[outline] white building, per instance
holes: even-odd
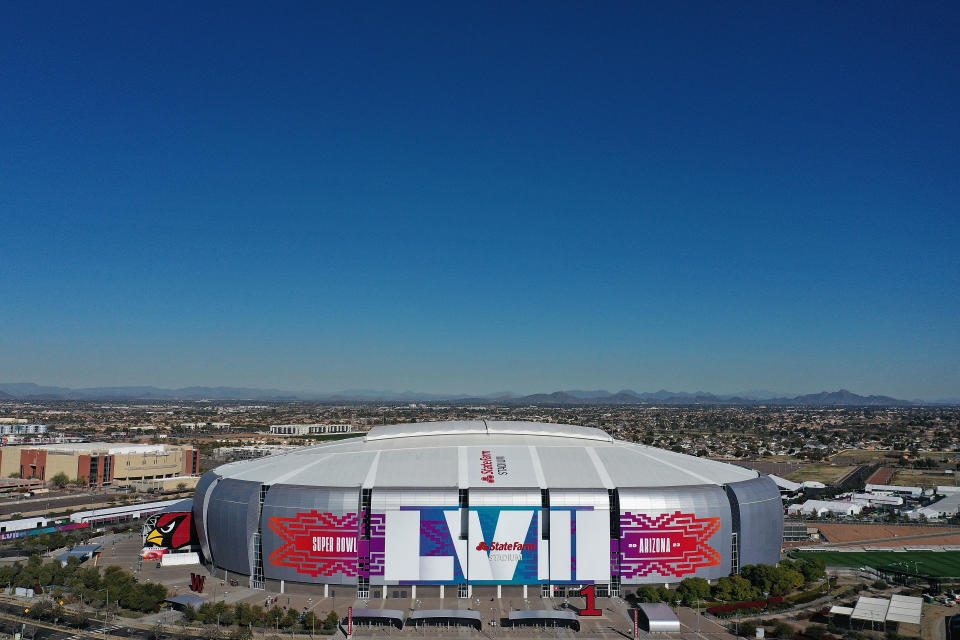
[[[352,431],[352,425],[346,424],[337,424],[333,425],[325,424],[289,424],[285,425],[270,425],[270,434],[287,435],[312,435],[325,434],[348,433]]]
[[[852,501],[869,505],[898,506],[902,506],[904,502],[903,498],[899,496],[879,493],[852,493]]]
[[[847,516],[860,514],[864,505],[851,502],[808,500],[803,503],[792,505],[788,508],[788,513],[791,515],[801,514],[806,515],[814,514],[819,517],[828,514]]]
[[[38,424],[8,423],[4,423],[0,425],[0,435],[27,435],[44,434],[48,432],[48,428],[46,425]]]
[[[897,494],[906,494],[915,497],[922,495],[924,491],[919,487],[894,485],[889,485],[869,484],[864,485],[867,492],[889,492]]]
[[[951,517],[960,513],[960,493],[951,493],[942,499],[927,506],[916,509],[906,513],[907,516],[912,519],[918,519],[921,515],[930,520],[946,519]]]

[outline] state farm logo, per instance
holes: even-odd
[[[491,452],[484,449],[481,453],[481,469],[480,467],[481,475],[481,481],[492,484],[494,483],[493,466],[493,460]]]
[[[504,543],[492,542],[488,544],[484,541],[482,541],[477,545],[476,550],[481,551],[534,551],[536,546],[532,543],[524,543],[520,542]]]
[[[494,458],[490,450],[482,450],[480,459],[481,465],[480,469],[482,482],[491,484],[495,483],[496,476],[506,476],[509,475],[505,456],[496,456],[496,475],[494,473]]]

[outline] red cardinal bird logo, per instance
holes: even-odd
[[[174,549],[190,545],[192,536],[191,529],[192,513],[169,513],[160,515],[154,529],[147,535],[145,546],[153,546]]]

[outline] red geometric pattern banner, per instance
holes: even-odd
[[[294,518],[269,517],[269,527],[284,540],[284,544],[271,553],[269,560],[272,565],[294,567],[298,572],[315,577],[342,574],[349,576],[358,576],[358,518],[356,513],[341,515],[311,511],[307,513],[298,513]]]
[[[620,517],[621,528],[619,573],[622,578],[632,578],[646,576],[654,572],[667,576],[681,577],[703,567],[721,565],[721,555],[706,542],[720,529],[720,517],[698,518],[693,514],[677,512],[654,517],[636,513],[622,513]]]

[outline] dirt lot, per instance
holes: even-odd
[[[957,614],[957,608],[938,604],[923,604],[923,616],[921,622],[921,637],[925,640],[944,640],[945,636],[944,617]]]
[[[929,545],[944,544],[960,544],[960,528],[882,525],[876,525],[824,523],[816,525],[825,539],[832,543],[857,543],[872,540],[892,539],[888,544],[870,542],[871,546]],[[925,536],[912,540],[896,540],[900,538],[909,538],[915,536]],[[934,537],[925,537],[940,534]]]
[[[956,473],[946,474],[941,471],[926,470],[918,469],[897,469],[892,481],[888,484],[893,484],[909,486],[932,487],[940,485],[954,485],[956,481]]]
[[[896,472],[896,469],[891,467],[881,467],[876,471],[867,479],[866,483],[871,484],[891,484],[891,481]]]
[[[795,482],[812,481],[817,481],[829,484],[839,479],[852,470],[855,466],[837,466],[826,464],[812,464],[803,467],[803,468],[788,475],[787,479]]]

